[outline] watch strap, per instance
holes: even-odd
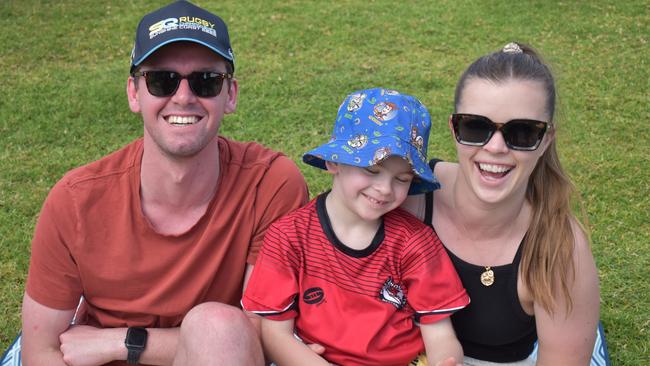
[[[139,364],[140,355],[142,354],[143,350],[144,349],[128,349],[127,359],[127,363],[135,365]]]

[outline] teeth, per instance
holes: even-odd
[[[506,172],[510,170],[510,167],[502,165],[496,165],[483,163],[479,163],[479,168],[482,170],[493,173],[502,173]]]
[[[168,123],[175,125],[187,125],[197,123],[199,119],[195,116],[169,116],[167,120],[168,120]]]
[[[372,203],[377,204],[383,204],[384,202],[385,201],[380,201],[373,198],[369,196],[366,196]]]

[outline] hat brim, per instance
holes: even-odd
[[[425,157],[412,145],[394,136],[384,136],[368,140],[363,146],[355,148],[350,145],[348,140],[334,140],[320,146],[305,153],[302,158],[303,162],[312,166],[326,170],[325,162],[327,161],[365,168],[377,164],[391,156],[401,157],[410,163],[415,176],[409,189],[409,195],[424,193],[438,189],[440,185],[427,163]]]
[[[191,42],[207,47],[221,57],[231,65],[234,72],[234,61],[232,57],[221,50],[200,39],[185,37],[181,37],[179,38],[171,38],[153,47],[146,53],[142,55],[136,60],[133,61],[131,67],[131,72],[152,54],[161,48],[169,44],[177,42]]]

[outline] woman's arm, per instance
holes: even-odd
[[[535,304],[534,310],[539,341],[537,365],[588,365],[593,351],[599,314],[599,289],[597,269],[586,236],[578,225],[574,223],[575,242],[573,260],[575,278],[570,278],[570,292],[573,305],[569,313],[566,307],[566,299],[559,295],[552,315],[545,311],[541,305]]]
[[[294,319],[279,321],[261,318],[262,340],[263,345],[266,356],[279,366],[308,365],[312,365],[316,366],[320,365],[327,366],[331,365],[327,361],[313,351],[307,346],[294,337],[293,333],[294,327]]]

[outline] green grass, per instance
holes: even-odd
[[[601,312],[614,365],[650,365],[648,262],[650,258],[650,207],[649,64],[650,7],[646,1],[593,1],[589,2],[505,1],[474,2],[458,1],[390,1],[199,1],[201,5],[222,15],[230,27],[241,91],[237,113],[227,117],[221,133],[237,139],[257,141],[284,152],[298,162],[303,151],[327,140],[338,105],[349,91],[383,85],[418,96],[429,108],[434,122],[429,150],[433,156],[454,159],[453,143],[446,125],[456,80],[465,67],[477,57],[514,40],[526,41],[539,49],[555,68],[561,101],[561,127],[558,138],[563,162],[579,189],[588,218],[601,282]],[[69,169],[101,157],[143,134],[140,117],[129,112],[124,91],[134,28],[142,15],[164,3],[151,1],[61,1],[0,1],[0,97],[0,351],[8,346],[20,328],[20,305],[28,264],[32,231],[41,205],[52,185]],[[313,194],[329,186],[325,174],[299,163]]]

